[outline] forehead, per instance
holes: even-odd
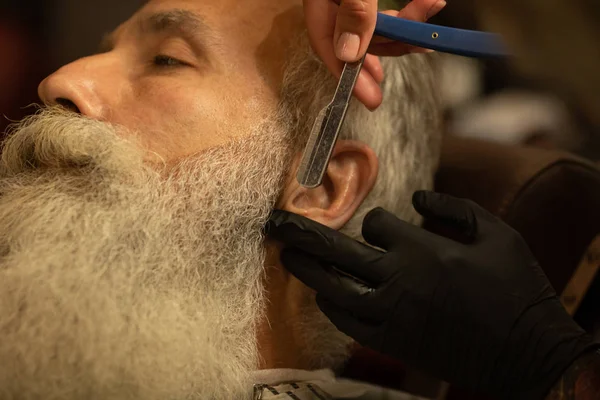
[[[143,22],[154,15],[175,10],[192,12],[202,22],[215,33],[221,36],[222,42],[235,47],[235,43],[241,43],[244,47],[266,45],[274,46],[273,50],[297,36],[303,29],[302,0],[248,0],[244,1],[234,0],[150,0],[131,18],[120,27],[116,33],[137,26],[144,26]]]

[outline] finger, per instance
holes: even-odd
[[[399,42],[389,42],[391,43],[372,44],[369,48],[369,53],[375,55],[385,57],[396,57],[405,55],[409,54],[422,53],[430,53],[434,52],[433,50],[419,47]]]
[[[380,84],[383,79],[383,70],[379,61],[372,61],[374,56],[368,56],[358,77],[353,92],[354,96],[371,111],[375,110],[381,104],[383,97]],[[323,60],[336,79],[340,79],[344,64],[333,55],[330,56],[324,56]]]
[[[393,12],[383,12],[396,17],[419,22],[425,22],[440,12],[446,5],[446,1],[442,0],[413,0],[407,4],[404,8],[399,11],[394,16]]]
[[[375,291],[370,284],[339,272],[331,266],[315,257],[297,249],[290,248],[282,249],[281,256],[281,260],[285,268],[290,272],[298,279],[318,293],[322,293],[342,304],[355,304],[356,300]]]
[[[368,213],[363,220],[362,235],[367,242],[373,245],[389,251],[394,250],[398,250],[400,246],[412,246],[415,241],[420,242],[425,242],[438,241],[436,236],[428,232],[421,228],[401,220],[391,213],[381,208],[375,208]]]
[[[317,0],[303,0],[303,10],[306,23],[308,36],[311,45],[319,57],[323,58],[325,55],[329,55],[335,59],[335,54],[333,40],[337,14],[339,6],[329,1]]]
[[[425,22],[430,18],[434,16],[442,10],[446,5],[446,1],[432,0],[413,0],[405,7],[401,11],[389,10],[381,11],[381,13],[392,16],[419,22]],[[381,56],[399,56],[411,53],[427,53],[432,51],[430,50],[410,45],[379,36],[374,36],[369,47],[369,53]],[[376,46],[381,44],[389,44],[394,46]]]
[[[382,14],[418,22],[427,22],[427,16],[428,11],[424,11],[431,5],[429,4],[437,0],[426,0],[424,5],[424,0],[413,0],[408,6],[399,11],[391,10],[379,11]],[[395,40],[386,38],[381,36],[374,36],[370,44],[391,43],[397,42]],[[434,13],[430,16],[437,14],[441,9],[437,10],[433,9]]]
[[[337,80],[341,75],[344,63],[336,57],[334,47],[334,35],[338,6],[332,2],[324,0],[303,0],[303,8],[309,40],[312,48],[334,76]]]
[[[332,2],[321,0],[303,0],[304,8],[303,6],[310,44],[312,48],[336,79],[340,78],[345,63],[335,56],[334,42],[334,34],[339,6]],[[371,110],[373,110],[381,104],[382,98],[381,90],[378,83],[379,77],[377,70],[377,66],[371,61],[365,59],[366,69],[364,73],[362,70],[353,93],[358,100]]]
[[[380,84],[382,83],[384,76],[383,69],[380,61],[378,57],[373,55],[367,55],[355,87],[353,93],[368,109],[372,111],[380,105],[382,101],[382,94]]]
[[[351,62],[358,61],[366,52],[374,31],[377,17],[377,0],[341,0],[337,16],[334,35],[335,53],[338,58],[345,62]]]
[[[365,64],[358,77],[353,91],[353,95],[370,110],[376,109],[381,103],[383,98],[381,88],[379,85],[383,79],[383,70],[379,61],[375,62],[370,61],[365,70]],[[344,67],[344,63],[337,59],[333,53],[323,53],[321,59],[336,79],[340,78],[342,71]],[[365,63],[368,63],[366,58]]]
[[[422,216],[428,219],[437,221],[451,227],[467,237],[474,240],[478,233],[480,221],[495,220],[493,216],[479,206],[469,200],[456,198],[445,194],[428,191],[418,191],[413,194],[413,206]]]
[[[382,67],[381,62],[378,57],[374,55],[368,54],[365,59],[363,66],[363,70],[367,71],[367,73],[371,75],[375,82],[379,85],[382,83],[384,76],[384,72]]]
[[[370,77],[361,71],[361,75],[358,80],[355,87],[354,94],[368,109],[373,110],[381,104],[382,100],[382,93],[380,87],[373,84],[380,84],[383,80],[383,69],[380,75],[376,74],[370,67],[365,59],[365,66],[362,68],[370,73]],[[386,14],[421,22],[425,21],[437,13],[446,6],[445,1],[431,0],[414,0],[404,8],[398,12],[394,11],[385,11]],[[429,53],[431,50],[418,47],[397,42],[391,42],[390,46],[380,47],[373,47],[372,43],[368,49],[373,55],[390,56],[398,56],[411,53]],[[341,2],[342,6],[338,11],[338,13],[342,11],[343,6],[348,3]]]
[[[285,211],[274,210],[265,229],[268,236],[283,243],[296,248],[316,257],[327,264],[334,265],[343,272],[356,277],[366,282],[375,284],[380,282],[388,276],[388,271],[380,271],[382,263],[380,262],[385,255],[385,253],[372,248],[328,227],[311,220]]]
[[[357,79],[353,92],[354,96],[370,110],[372,111],[381,105],[383,99],[383,95],[379,84],[370,73],[363,69]]]
[[[372,329],[367,322],[365,323],[354,315],[322,295],[317,295],[316,300],[317,304],[320,309],[336,327],[340,331],[355,340],[360,344],[364,345],[370,336]]]

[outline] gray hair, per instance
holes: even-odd
[[[342,231],[356,239],[360,239],[362,221],[366,213],[379,205],[410,223],[418,224],[421,219],[410,204],[413,191],[432,188],[434,175],[437,168],[441,141],[442,111],[440,96],[436,90],[436,68],[438,55],[434,54],[412,54],[394,58],[381,58],[386,77],[382,85],[384,99],[380,107],[373,113],[353,98],[340,138],[358,140],[370,146],[379,158],[379,173],[374,188]],[[321,61],[313,53],[299,52],[290,62],[283,84],[282,100],[294,128],[295,136],[291,139],[297,152],[304,147],[316,116],[320,109],[330,101],[335,88],[336,82]],[[304,42],[300,47],[305,49],[309,46]]]
[[[383,104],[372,113],[354,99],[351,104],[340,138],[362,141],[373,149],[379,160],[379,173],[373,189],[347,224],[341,231],[357,240],[362,240],[361,229],[365,214],[378,205],[411,223],[418,224],[421,220],[411,204],[411,196],[415,190],[432,188],[434,174],[438,163],[441,134],[441,103],[435,89],[435,54],[414,54],[396,58],[382,59],[386,78],[382,85],[384,96]],[[296,153],[303,150],[315,119],[320,109],[330,101],[335,89],[336,81],[324,65],[311,51],[305,36],[297,54],[290,61],[283,82],[280,111],[287,124],[291,124],[290,150]],[[296,326],[306,345],[300,355],[313,368],[331,368],[338,371],[349,358],[352,339],[337,330],[316,306],[313,295],[296,322]]]

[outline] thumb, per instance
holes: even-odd
[[[377,0],[341,0],[337,15],[334,37],[334,43],[336,56],[341,60],[345,62],[353,62],[358,60],[365,54],[367,50],[374,32],[377,19]]]

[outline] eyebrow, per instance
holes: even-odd
[[[214,32],[201,16],[191,11],[183,9],[173,9],[158,12],[139,18],[137,22],[137,30],[142,33],[146,33],[159,34],[164,33],[180,35],[189,39],[193,39],[202,36],[206,38],[214,39]],[[101,42],[100,49],[104,52],[108,51],[114,48],[115,40],[114,32],[104,36]]]
[[[172,10],[158,12],[140,20],[139,25],[142,31],[148,31],[152,33],[161,33],[168,32],[181,33],[189,35],[207,34],[212,32],[204,19],[197,14],[188,10],[180,9],[174,9]]]

